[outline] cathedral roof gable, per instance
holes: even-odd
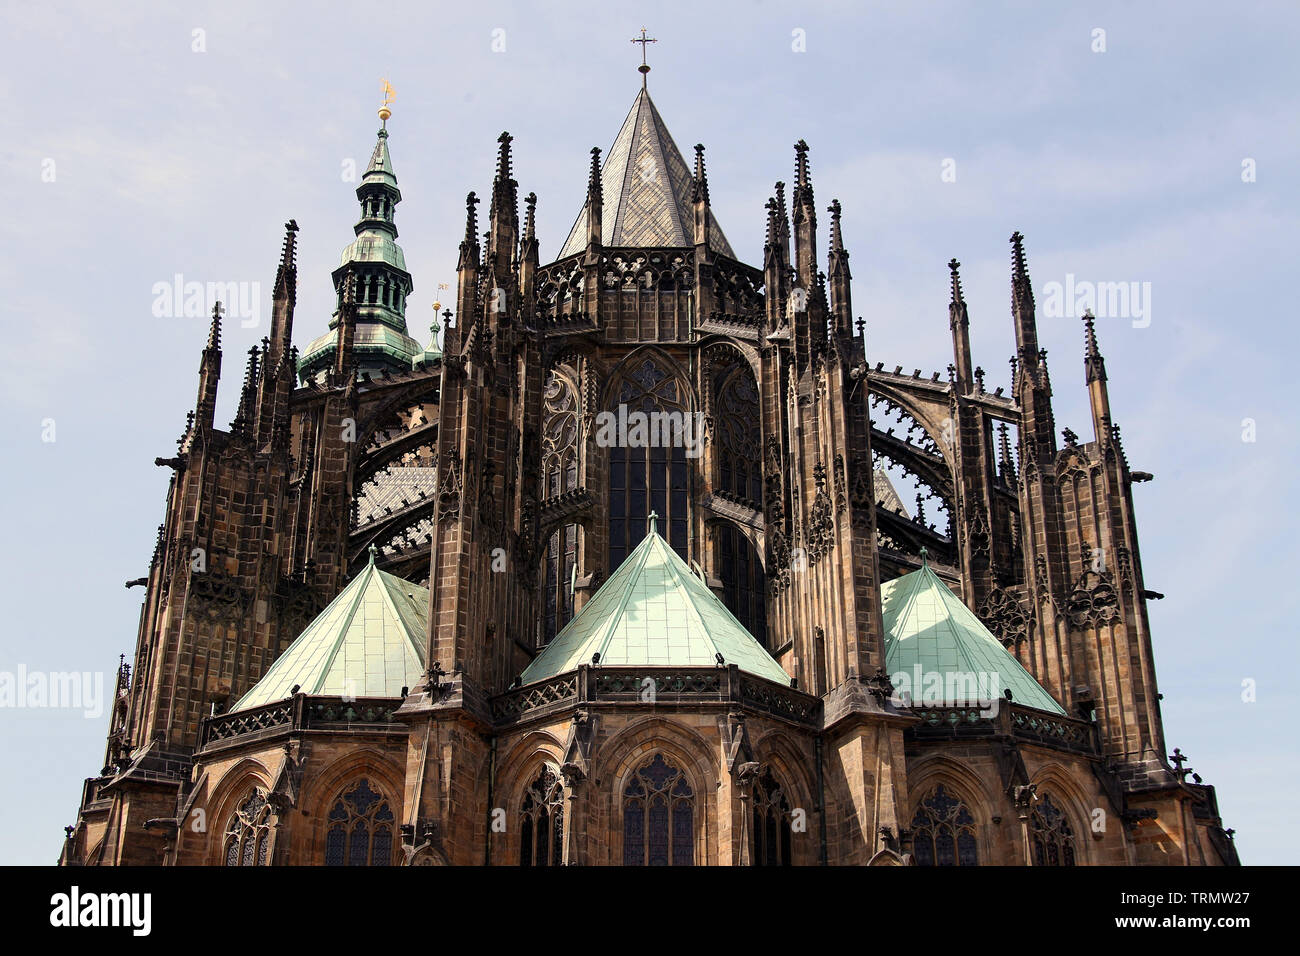
[[[601,244],[610,247],[693,247],[692,173],[647,92],[642,88],[604,160],[601,175],[602,201]],[[583,252],[586,246],[587,206],[585,202],[557,259]],[[710,216],[709,247],[715,252],[734,259],[735,255],[719,225]]]

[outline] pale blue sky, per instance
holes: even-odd
[[[761,265],[765,202],[774,181],[792,179],[794,140],[808,140],[818,204],[839,198],[870,360],[933,372],[950,362],[946,261],[961,259],[976,359],[1004,387],[1012,349],[1008,235],[1021,229],[1038,298],[1050,281],[1150,282],[1150,326],[1111,317],[1097,325],[1131,465],[1157,477],[1135,488],[1147,585],[1168,597],[1150,605],[1167,738],[1219,792],[1221,809],[1246,863],[1293,863],[1300,839],[1287,814],[1297,789],[1295,537],[1294,280],[1299,216],[1296,52],[1300,12],[1293,3],[904,4],[764,2],[739,4],[519,4],[392,5],[223,3],[186,5],[8,4],[0,13],[0,196],[3,206],[0,501],[4,502],[0,579],[8,621],[0,634],[0,671],[114,671],[118,654],[132,652],[142,591],[121,586],[146,572],[169,474],[151,461],[172,454],[194,399],[206,320],[153,316],[154,283],[186,280],[272,283],[284,220],[301,224],[297,345],[324,331],[331,303],[329,275],[358,215],[353,188],[340,174],[347,159],[364,164],[373,145],[381,75],[397,88],[389,142],[404,198],[396,216],[415,289],[408,312],[412,334],[424,342],[438,282],[453,282],[466,191],[489,189],[498,133],[511,131],[521,191],[536,191],[543,260],[555,255],[581,205],[590,146],[608,147],[639,87],[638,48],[627,42],[649,16],[651,93],[682,151],[705,142],[714,212],[740,257]],[[100,768],[107,721],[68,711],[0,708],[0,862],[53,863],[85,778]],[[1089,436],[1079,320],[1039,317],[1052,371],[1058,424]],[[267,305],[260,328],[228,327],[219,423],[231,418],[245,351],[266,333]],[[1242,702],[1242,680],[1257,680],[1257,702]],[[1256,421],[1257,442],[1242,442],[1242,419]],[[1258,181],[1242,182],[1242,160],[1254,159]],[[1106,52],[1092,52],[1094,28],[1106,30]],[[53,418],[57,441],[42,442],[42,420]],[[956,160],[956,182],[940,179],[946,158]],[[791,50],[794,30],[805,32],[806,53]]]

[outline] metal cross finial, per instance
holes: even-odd
[[[643,90],[646,86],[646,75],[651,70],[646,61],[647,44],[657,42],[657,39],[647,37],[646,29],[642,26],[640,38],[633,38],[630,42],[642,44],[643,63],[638,69],[643,77]]]
[[[659,516],[656,511],[652,510],[648,516],[648,531],[652,534],[657,533],[656,522]]]

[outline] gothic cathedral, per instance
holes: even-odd
[[[958,261],[950,261],[952,364],[932,376],[872,362],[863,321],[854,318],[841,204],[817,205],[808,144],[794,144],[794,178],[767,198],[763,263],[740,262],[712,211],[703,145],[687,163],[643,83],[609,151],[592,150],[585,201],[557,258],[543,264],[535,234],[537,195],[518,196],[511,135],[501,133],[483,233],[477,194],[468,193],[455,294],[426,348],[408,334],[405,306],[414,284],[397,237],[398,186],[385,122],[357,191],[361,217],[332,277],[337,305],[326,329],[300,352],[294,345],[297,223],[285,226],[268,337],[249,353],[235,417],[226,430],[213,423],[223,359],[219,305],[200,358],[198,394],[174,456],[156,460],[172,477],[147,577],[134,655],[120,667],[103,769],[87,780],[60,858],[67,865],[1217,865],[1238,863],[1214,795],[1164,743],[1131,484],[1151,477],[1131,469],[1108,402],[1106,369],[1090,315],[1081,327],[1091,440],[1056,429],[1023,236],[1011,236],[1012,389],[988,391],[972,354]],[[922,491],[911,514],[896,490],[900,473]]]

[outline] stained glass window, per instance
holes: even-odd
[[[753,373],[747,365],[739,364],[724,370],[717,381],[716,390],[715,420],[718,434],[716,489],[747,502],[757,509],[762,507],[762,467],[759,394]]]
[[[654,360],[647,358],[628,371],[618,388],[615,415],[624,407],[630,423],[632,413],[643,413],[654,424],[642,429],[641,439],[636,441],[632,425],[610,449],[610,570],[611,574],[646,535],[648,515],[652,509],[658,516],[658,531],[681,557],[688,560],[688,519],[689,473],[684,434],[671,423],[695,427],[682,384],[660,368]],[[693,441],[703,440],[695,431],[690,432]]]
[[[224,838],[224,861],[226,866],[244,866],[269,865],[270,809],[265,792],[259,789],[255,789],[245,802],[238,807],[228,823]]]
[[[1075,844],[1073,832],[1065,813],[1053,802],[1050,794],[1045,794],[1033,809],[1030,821],[1031,840],[1034,856],[1034,864],[1040,866],[1076,866]]]
[[[918,866],[978,866],[978,856],[975,832],[975,820],[963,802],[947,793],[941,783],[920,803],[912,822],[914,860]]]
[[[784,791],[768,768],[754,784],[752,794],[753,863],[760,866],[790,866],[792,861],[791,809]]]
[[[625,787],[623,803],[624,865],[689,866],[694,864],[694,793],[684,775],[657,753],[652,759],[635,772]]]
[[[393,839],[396,821],[387,799],[380,793],[374,790],[367,779],[362,778],[338,797],[328,815],[324,865],[335,866],[388,866],[393,864]]]
[[[578,448],[577,439],[578,405],[574,380],[568,367],[549,373],[543,395],[542,459],[541,498],[546,499],[576,490],[578,482]],[[549,642],[573,616],[573,598],[572,583],[577,561],[580,526],[569,523],[553,532],[549,539],[544,567],[543,643]]]
[[[543,768],[527,790],[521,805],[520,862],[521,866],[559,866],[563,864],[564,793],[559,775],[549,766]]]
[[[745,628],[766,647],[767,641],[764,568],[756,550],[742,533],[730,523],[719,523],[715,536],[717,556],[716,567],[723,585],[723,602]]]

